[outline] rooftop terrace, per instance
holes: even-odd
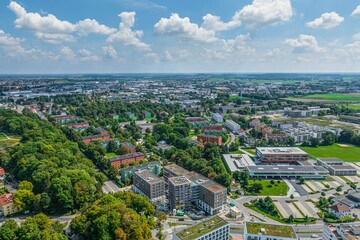
[[[260,234],[264,236],[271,236],[289,238],[296,238],[296,234],[293,228],[293,227],[285,225],[268,224],[262,223],[246,222],[246,232],[249,234],[253,234],[255,235]]]

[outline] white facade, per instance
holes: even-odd
[[[229,128],[232,132],[236,132],[240,129],[240,125],[235,122],[231,120],[226,120],[225,125],[228,129]]]
[[[217,122],[219,123],[223,122],[223,116],[217,113],[213,113],[212,115],[212,119]]]

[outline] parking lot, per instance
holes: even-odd
[[[283,200],[279,200],[274,202],[275,206],[276,206],[280,213],[284,218],[288,218],[291,215],[297,218],[302,218],[306,216],[317,217],[317,214],[318,210],[313,203],[308,200],[299,200],[295,201]]]

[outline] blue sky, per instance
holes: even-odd
[[[97,0],[46,0],[20,0],[18,1],[0,1],[0,73],[98,73],[157,72],[360,72],[360,2],[353,0],[227,0]]]

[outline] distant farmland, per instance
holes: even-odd
[[[331,103],[350,102],[360,102],[360,93],[351,93],[347,94],[315,94],[298,97],[292,97],[285,99],[287,100],[303,102],[318,102]]]

